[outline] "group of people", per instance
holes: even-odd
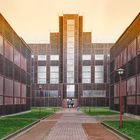
[[[69,99],[67,103],[69,110],[71,109],[69,108],[74,108],[75,107],[74,104],[74,100],[70,99]],[[80,111],[80,107],[78,105],[76,109],[77,109],[77,113],[78,112]]]

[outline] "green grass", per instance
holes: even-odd
[[[115,115],[119,113],[112,111],[107,107],[85,107],[87,108],[82,108],[82,111],[87,114],[92,116],[105,115]]]
[[[105,123],[116,129],[125,134],[131,137],[136,140],[140,140],[140,121],[136,120],[138,121],[125,121],[127,120],[123,121],[123,128],[119,129],[119,121],[104,121],[104,123]]]
[[[33,108],[31,111],[31,112],[26,113],[18,115],[3,117],[0,118],[0,139],[12,133],[13,133],[18,130],[36,121],[41,118],[46,117],[52,114],[59,109],[55,108],[40,108],[42,109],[37,108]]]
[[[5,118],[16,118],[20,119],[18,118],[23,119],[39,119],[44,117],[48,117],[47,116],[52,114],[53,112],[54,114],[54,109],[52,108],[48,109],[44,108],[38,109],[40,108],[33,108],[32,111],[27,113],[13,116],[9,116]]]
[[[10,120],[12,119],[0,119],[0,139],[18,130],[34,122],[33,120],[26,120],[14,119]]]

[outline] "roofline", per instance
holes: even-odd
[[[118,43],[128,30],[136,20],[140,15],[140,11],[138,14],[131,23],[124,31],[118,39],[114,44],[114,46]]]

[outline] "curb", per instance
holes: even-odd
[[[40,121],[45,119],[49,117],[54,115],[56,113],[52,114],[51,114],[36,121],[18,130],[13,133],[12,133],[5,137],[0,140],[8,140],[13,137],[22,132],[30,128],[36,124],[38,124]]]
[[[103,122],[101,122],[102,125],[106,127],[112,131],[116,133],[120,136],[126,139],[127,140],[135,140],[129,136],[125,135],[127,134],[122,133],[116,129],[110,126]]]

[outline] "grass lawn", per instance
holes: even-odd
[[[46,117],[54,113],[54,111],[55,111],[59,110],[55,108],[50,108],[48,109],[44,108],[38,109],[40,108],[34,108],[31,110],[32,111],[24,114],[11,116],[3,117],[0,118],[0,139],[20,129],[28,125],[41,118]]]
[[[136,140],[140,140],[140,121],[136,120],[138,121],[125,121],[127,120],[123,121],[123,128],[121,129],[119,129],[119,121],[105,121],[103,122],[109,125],[123,133],[131,137]]]
[[[41,109],[37,108],[32,108],[31,112],[30,112],[23,114],[11,116],[5,117],[8,118],[16,118],[20,119],[18,118],[23,119],[39,119],[44,117],[48,117],[46,116],[53,114],[55,110],[56,112],[57,109],[52,108],[46,109],[48,108],[39,108]]]
[[[0,119],[0,139],[18,130],[32,123],[33,122],[35,121],[33,120],[27,120],[13,119]]]
[[[107,107],[85,107],[87,108],[82,108],[82,111],[87,114],[92,116],[105,115],[114,115],[119,114],[119,113],[112,111]]]

